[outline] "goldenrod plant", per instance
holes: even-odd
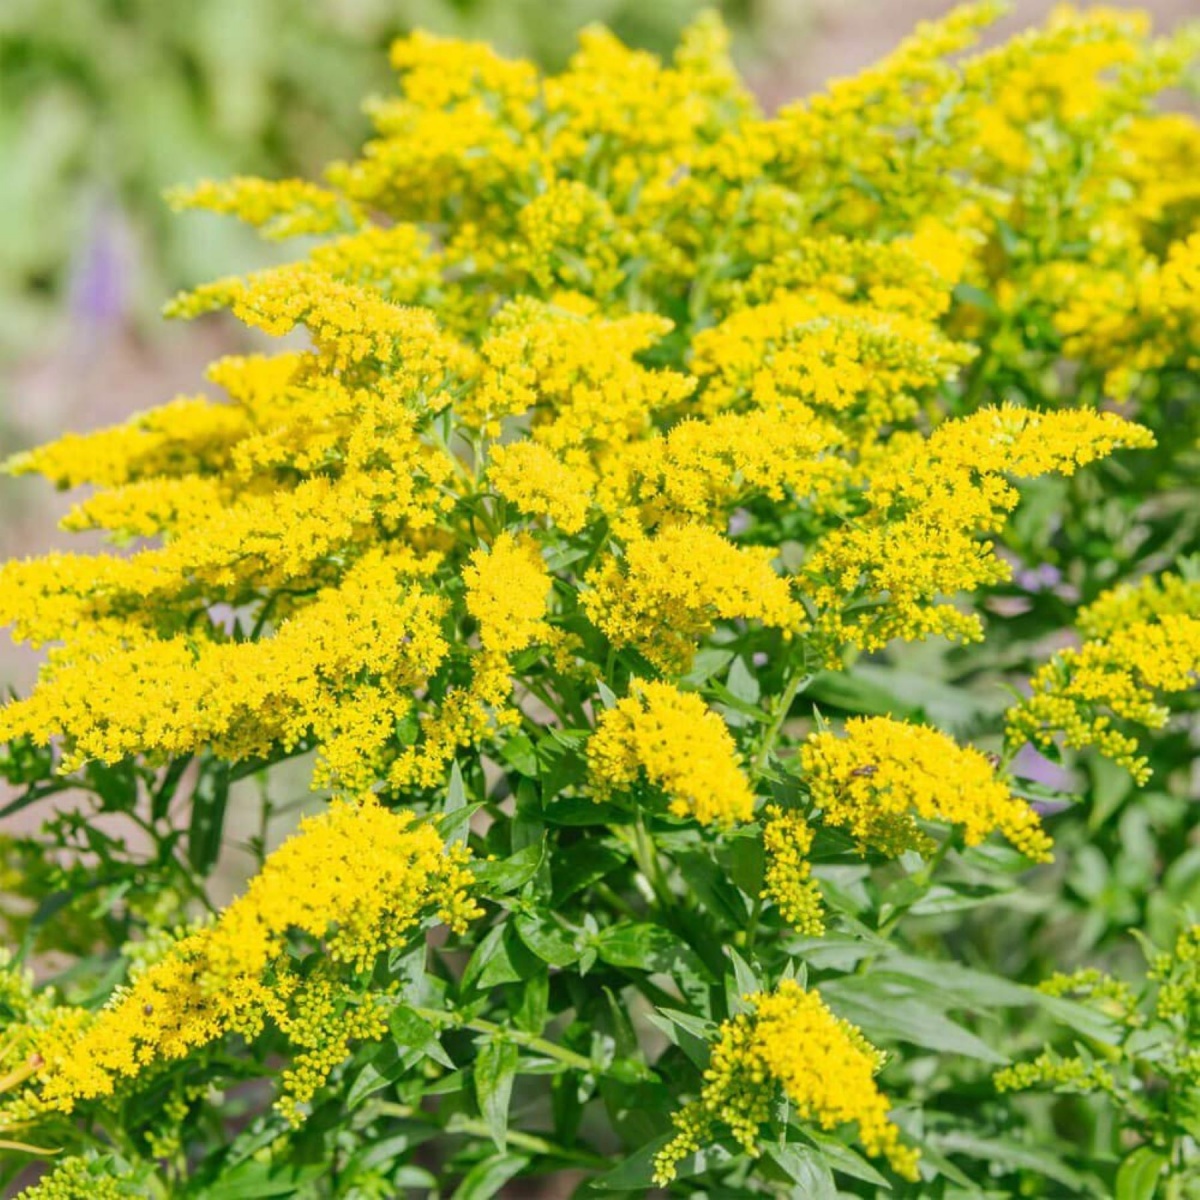
[[[1187,928],[1186,906],[1149,908],[1196,859],[1180,844],[1200,643],[1197,523],[1172,498],[1195,493],[1200,127],[1156,98],[1187,81],[1200,33],[1155,37],[1136,12],[1068,9],[994,49],[975,45],[1001,8],[986,1],[922,26],[880,65],[767,116],[737,76],[715,17],[691,25],[669,65],[594,27],[558,75],[477,44],[416,34],[393,47],[398,92],[372,103],[373,140],[318,181],[237,178],[174,190],[173,205],[226,213],[297,246],[292,262],[181,293],[168,310],[185,319],[224,309],[285,348],[214,363],[210,390],[16,457],[9,468],[83,490],[64,527],[107,534],[111,549],[10,562],[0,575],[0,619],[47,654],[36,687],[0,710],[9,814],[37,827],[2,842],[10,949],[0,971],[3,1175],[30,1200],[83,1196],[487,1197],[556,1194],[862,1197],[1190,1196],[1200,1185],[1194,1103],[1194,931],[1153,968],[1152,999],[1124,980],[1135,935]],[[1114,905],[1105,895],[1132,828],[1153,860]],[[1110,494],[1108,554],[1097,548],[1093,512]],[[1039,988],[1054,950],[1066,975]]]

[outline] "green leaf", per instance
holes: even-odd
[[[673,1134],[665,1134],[641,1147],[612,1170],[596,1178],[591,1184],[593,1189],[613,1191],[638,1191],[649,1187],[652,1183],[654,1159],[660,1150],[670,1141]],[[675,1165],[677,1177],[684,1178],[702,1173],[711,1167],[726,1165],[732,1161],[733,1156],[721,1146],[711,1146],[700,1152],[688,1156]]]
[[[885,979],[889,976],[902,978],[906,987],[944,997],[943,1006],[957,1004],[985,1009],[999,1007],[1027,1005],[1037,1003],[1043,996],[1037,990],[985,972],[965,967],[952,962],[938,962],[934,970],[927,960],[901,954],[889,954],[876,964],[871,973],[873,979]]]
[[[489,931],[474,951],[462,978],[462,989],[476,988],[486,990],[504,983],[517,982],[527,978],[539,968],[538,961],[521,942],[511,922],[506,922]]]
[[[837,1014],[859,1026],[870,1039],[895,1039],[926,1048],[958,1054],[981,1061],[1001,1065],[1009,1061],[968,1030],[947,1017],[936,1004],[867,976],[846,980],[835,980],[821,985],[822,994]]]
[[[713,1022],[676,1009],[660,1008],[657,1012],[647,1014],[647,1020],[662,1032],[675,1045],[683,1052],[694,1065],[702,1069],[708,1065],[711,1053],[710,1044],[716,1033],[716,1027]]]
[[[873,715],[890,715],[900,718],[911,715],[906,706],[899,703],[892,693],[878,684],[869,683],[856,674],[826,671],[818,674],[806,688],[806,696],[813,700],[851,713]]]
[[[474,1068],[475,1092],[480,1111],[487,1125],[493,1141],[500,1151],[506,1148],[509,1106],[519,1055],[518,1046],[508,1041],[494,1040],[484,1044],[475,1061]]]
[[[818,1150],[792,1143],[768,1146],[764,1152],[798,1185],[798,1195],[808,1200],[837,1200],[838,1194],[832,1171]]]
[[[697,688],[701,687],[714,675],[724,669],[734,656],[732,651],[720,647],[702,646],[694,655],[690,669],[681,681],[685,685]]]
[[[891,1186],[886,1179],[866,1158],[831,1135],[807,1127],[803,1129],[803,1135],[819,1149],[825,1161],[837,1172],[872,1184],[886,1190],[891,1190]]]
[[[1149,1146],[1141,1146],[1126,1157],[1118,1170],[1115,1185],[1115,1200],[1153,1200],[1157,1193],[1159,1180],[1169,1163],[1169,1156]]]
[[[535,876],[544,858],[545,844],[544,840],[526,847],[504,860],[477,862],[472,867],[477,880],[486,890],[494,894],[501,895],[516,891]]]
[[[453,1193],[452,1200],[489,1200],[511,1179],[522,1171],[531,1162],[527,1156],[507,1153],[497,1153],[479,1162],[470,1170]]]
[[[631,855],[628,846],[614,839],[600,839],[588,837],[556,852],[553,863],[554,883],[551,904],[557,910],[567,899],[608,875],[626,862]]]
[[[437,1031],[434,1026],[405,1006],[400,1005],[394,1008],[389,1018],[389,1027],[393,1038],[398,1045],[418,1051],[450,1070],[455,1070],[455,1065],[440,1043]]]
[[[552,966],[564,967],[576,962],[582,954],[575,934],[562,928],[550,918],[522,915],[515,918],[515,928],[525,946],[543,961]]]
[[[517,1027],[529,1033],[540,1034],[545,1027],[549,1005],[549,973],[542,963],[537,963],[536,968],[522,981],[520,1005],[512,1009],[512,1018]]]
[[[757,705],[740,698],[731,691],[729,687],[716,680],[710,680],[706,688],[720,704],[735,714],[761,724],[767,723],[770,719],[770,715]],[[733,716],[727,715],[730,724],[744,724],[747,722],[736,720]]]
[[[760,831],[753,836],[742,836],[734,838],[730,847],[730,878],[735,886],[751,897],[757,896],[762,889],[765,870],[765,856]]]
[[[740,701],[750,706],[756,706],[761,696],[761,687],[758,680],[741,656],[733,660],[726,678],[725,685],[729,692]]]
[[[452,763],[447,788],[446,797],[443,807],[443,813],[449,814],[463,808],[466,804],[466,795],[464,782],[460,766],[457,760]]]
[[[633,813],[614,804],[595,801],[585,796],[568,796],[555,799],[545,809],[544,818],[547,824],[562,826],[589,826],[630,824],[636,819]]]
[[[962,1154],[989,1164],[993,1163],[1010,1170],[1029,1170],[1042,1174],[1069,1189],[1075,1194],[1082,1194],[1083,1182],[1078,1174],[1063,1164],[1060,1155],[1053,1150],[1038,1148],[1002,1139],[978,1137],[965,1131],[949,1131],[941,1134],[925,1134],[941,1152]]]
[[[595,939],[595,946],[602,961],[617,967],[639,969],[652,972],[669,972],[675,959],[685,948],[676,936],[661,926],[646,922],[621,921],[601,931]]]
[[[266,1197],[298,1195],[306,1186],[329,1174],[325,1164],[308,1164],[301,1166],[290,1164],[268,1163],[250,1160],[222,1176],[220,1182],[220,1195],[223,1200],[259,1200]]]
[[[731,881],[727,872],[707,853],[691,851],[675,855],[675,863],[701,904],[718,919],[737,928],[744,928],[750,917],[743,896]]]
[[[729,993],[729,1008],[731,1015],[746,1009],[747,1005],[744,997],[762,990],[762,984],[752,968],[732,945],[727,951],[734,970],[735,991],[731,993],[727,985],[727,993]]]
[[[369,1096],[392,1084],[419,1062],[421,1053],[401,1047],[394,1043],[382,1042],[371,1046],[368,1052],[369,1056],[351,1085],[346,1095],[345,1107],[351,1111]]]
[[[526,734],[517,734],[507,738],[500,751],[501,758],[519,774],[531,778],[537,778],[539,767],[538,759],[531,739]]]
[[[446,844],[466,843],[469,836],[471,819],[483,806],[482,802],[476,802],[458,808],[438,818],[436,822],[439,834]]]
[[[654,1160],[658,1153],[672,1139],[673,1134],[667,1133],[646,1144],[627,1157],[612,1169],[592,1180],[592,1189],[614,1191],[633,1191],[650,1187],[653,1181]]]

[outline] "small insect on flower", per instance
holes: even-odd
[[[862,778],[870,778],[877,774],[879,767],[875,764],[864,764],[853,769],[850,773],[851,777]]]

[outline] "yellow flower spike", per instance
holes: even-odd
[[[519,716],[510,703],[512,691],[510,656],[535,644],[549,642],[554,631],[545,619],[552,580],[535,539],[505,532],[498,537],[489,550],[476,549],[463,569],[467,610],[478,623],[482,649],[471,654],[472,678],[468,687],[450,687],[438,706],[422,716],[420,743],[401,752],[387,775],[392,787],[435,786],[443,781],[446,769],[457,750],[482,740],[493,724],[504,725]]]
[[[816,288],[781,294],[767,303],[738,310],[719,325],[695,336],[693,369],[704,384],[699,400],[705,413],[752,406],[792,415],[812,408],[838,414],[839,421],[875,430],[891,422],[910,419],[917,411],[919,394],[952,377],[975,353],[971,348],[953,343],[928,319],[841,300]]]
[[[184,397],[132,417],[125,424],[87,434],[68,434],[58,440],[15,457],[8,466],[14,474],[40,474],[62,489],[89,483],[112,487],[153,477],[186,475],[202,469],[212,472],[229,463],[232,447],[251,430],[246,413],[234,406],[215,403],[203,397]]]
[[[932,841],[917,828],[916,817],[960,825],[966,845],[977,845],[995,830],[1033,861],[1049,861],[1051,844],[1034,809],[1012,794],[985,753],[960,745],[938,730],[882,717],[849,718],[843,737],[831,732],[813,733],[799,752],[806,782],[826,824],[845,828],[861,847],[894,856],[912,848],[926,855],[933,849]]]
[[[221,182],[205,181],[193,186],[168,189],[166,199],[174,210],[200,209],[232,216],[261,229],[266,237],[276,239],[333,232],[361,218],[360,214],[336,193],[313,183],[296,179],[268,181],[252,177],[235,177]]]
[[[654,314],[639,313],[613,319],[570,312],[563,308],[527,298],[510,303],[497,317],[493,331],[479,350],[484,364],[477,389],[459,406],[459,415],[468,425],[487,430],[498,429],[500,421],[528,413],[532,416],[532,439],[559,453],[581,448],[594,455],[649,433],[655,416],[684,402],[694,388],[693,379],[673,370],[650,370],[635,358],[672,330],[671,320]]]
[[[770,804],[764,811],[763,839],[766,861],[762,898],[771,900],[775,904],[784,920],[797,932],[810,936],[821,936],[825,930],[823,909],[819,888],[811,876],[811,865],[807,857],[813,843],[813,831],[804,816],[797,812],[788,812]]]
[[[943,599],[1009,578],[1010,569],[984,535],[999,531],[1020,497],[1007,476],[1032,477],[1052,472],[1066,475],[1123,447],[1146,448],[1155,444],[1151,432],[1114,414],[1079,409],[1045,413],[1005,406],[942,422],[928,438],[914,433],[898,434],[866,457],[865,513],[856,521],[834,528],[817,543],[800,576],[819,611],[817,624],[835,650],[847,643],[875,651],[894,638],[916,641],[936,633],[960,641],[980,640],[983,628],[977,614],[962,611]],[[850,606],[852,601],[879,597],[878,604]]]
[[[527,516],[545,516],[566,534],[577,534],[585,527],[595,485],[594,472],[583,464],[568,464],[553,451],[538,442],[521,441],[495,447],[491,453],[487,475],[488,483],[497,493]]]
[[[1061,650],[1040,668],[1030,681],[1032,694],[1008,711],[1007,738],[1013,746],[1027,740],[1046,748],[1058,737],[1071,748],[1092,747],[1125,768],[1143,785],[1151,774],[1136,737],[1113,726],[1114,719],[1150,730],[1162,729],[1171,715],[1163,697],[1191,690],[1200,678],[1200,583],[1166,575],[1110,590],[1079,613],[1079,627],[1088,639],[1080,647]]]
[[[668,683],[638,681],[632,694],[601,713],[588,744],[589,779],[596,799],[630,788],[641,775],[667,795],[672,815],[724,826],[751,819],[754,795],[738,763],[735,744],[723,720],[694,693],[681,692]]]
[[[459,932],[480,913],[469,893],[472,878],[463,846],[445,847],[432,826],[414,823],[411,814],[390,812],[369,796],[359,801],[335,800],[324,814],[304,820],[298,832],[273,853],[244,893],[211,924],[183,937],[143,970],[98,1013],[35,1031],[32,1042],[41,1064],[23,1099],[30,1111],[71,1111],[82,1101],[108,1095],[162,1061],[181,1058],[231,1031],[254,1038],[268,1019],[312,1042],[312,1016],[304,1017],[303,1006],[330,1003],[327,983],[307,991],[282,965],[277,976],[271,969],[292,930],[325,942],[330,962],[363,973],[382,949],[402,944],[421,920],[434,915]],[[345,1028],[346,1037],[379,1036],[378,1016],[368,1007]],[[311,1095],[315,1074],[289,1085]]]
[[[816,991],[805,991],[797,982],[784,980],[774,992],[746,996],[749,1010],[722,1023],[699,1098],[675,1114],[673,1120],[679,1132],[655,1157],[655,1182],[664,1187],[674,1179],[678,1162],[727,1129],[747,1154],[758,1155],[762,1127],[769,1121],[773,1099],[781,1089],[795,1108],[796,1117],[828,1130],[856,1121],[858,1141],[869,1155],[885,1157],[895,1171],[906,1179],[917,1180],[918,1151],[901,1143],[898,1129],[888,1117],[889,1102],[873,1081],[884,1059],[855,1026],[833,1015]]]
[[[193,317],[227,306],[239,320],[272,336],[282,336],[304,324],[331,367],[340,370],[375,363],[391,368],[391,384],[411,386],[434,408],[444,406],[450,399],[439,390],[450,377],[470,372],[474,360],[466,349],[441,330],[432,312],[390,303],[372,289],[345,282],[302,262],[261,271],[244,279],[235,278],[204,285],[175,299],[168,307],[168,316]]]
[[[371,784],[396,718],[406,713],[414,690],[427,682],[449,650],[439,628],[446,601],[423,590],[418,580],[432,565],[406,553],[389,557],[377,551],[363,556],[337,586],[325,589],[268,637],[252,642],[231,642],[213,628],[207,641],[198,630],[164,639],[131,620],[102,622],[81,631],[70,653],[54,651],[33,694],[0,709],[0,739],[27,734],[42,742],[64,736],[66,768],[92,758],[111,763],[135,752],[158,756],[194,752],[208,746],[229,760],[267,755],[276,743],[292,748],[312,732],[326,742],[364,730],[364,675],[371,678],[377,710],[369,739],[355,739],[346,756],[331,746],[342,787]]]

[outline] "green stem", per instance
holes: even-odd
[[[595,885],[596,894],[624,916],[633,920],[640,920],[640,914],[613,889],[609,884],[602,882]]]
[[[587,1151],[564,1147],[538,1135],[509,1130],[506,1134],[506,1140],[513,1146],[536,1154],[553,1157],[599,1169],[608,1169],[612,1164],[611,1160]],[[468,1133],[485,1138],[490,1138],[492,1132],[484,1121],[455,1114],[445,1128],[448,1133]]]
[[[652,838],[645,824],[643,813],[639,809],[634,830],[634,849],[640,870],[650,884],[661,905],[668,910],[674,907],[674,899],[660,864],[657,851]]]
[[[762,774],[795,698],[815,677],[811,674],[796,674],[791,677],[774,705],[771,722],[763,736],[752,764],[752,774],[756,778]]]
[[[761,914],[764,904],[764,891],[760,889],[754,901],[747,928],[744,947],[748,959],[755,945]]]
[[[595,1064],[588,1058],[539,1036],[502,1026],[482,1018],[464,1019],[461,1015],[451,1012],[414,1006],[411,1011],[426,1021],[449,1027],[465,1028],[493,1036],[502,1036],[513,1043],[562,1062],[577,1070],[590,1071],[595,1070]]]

